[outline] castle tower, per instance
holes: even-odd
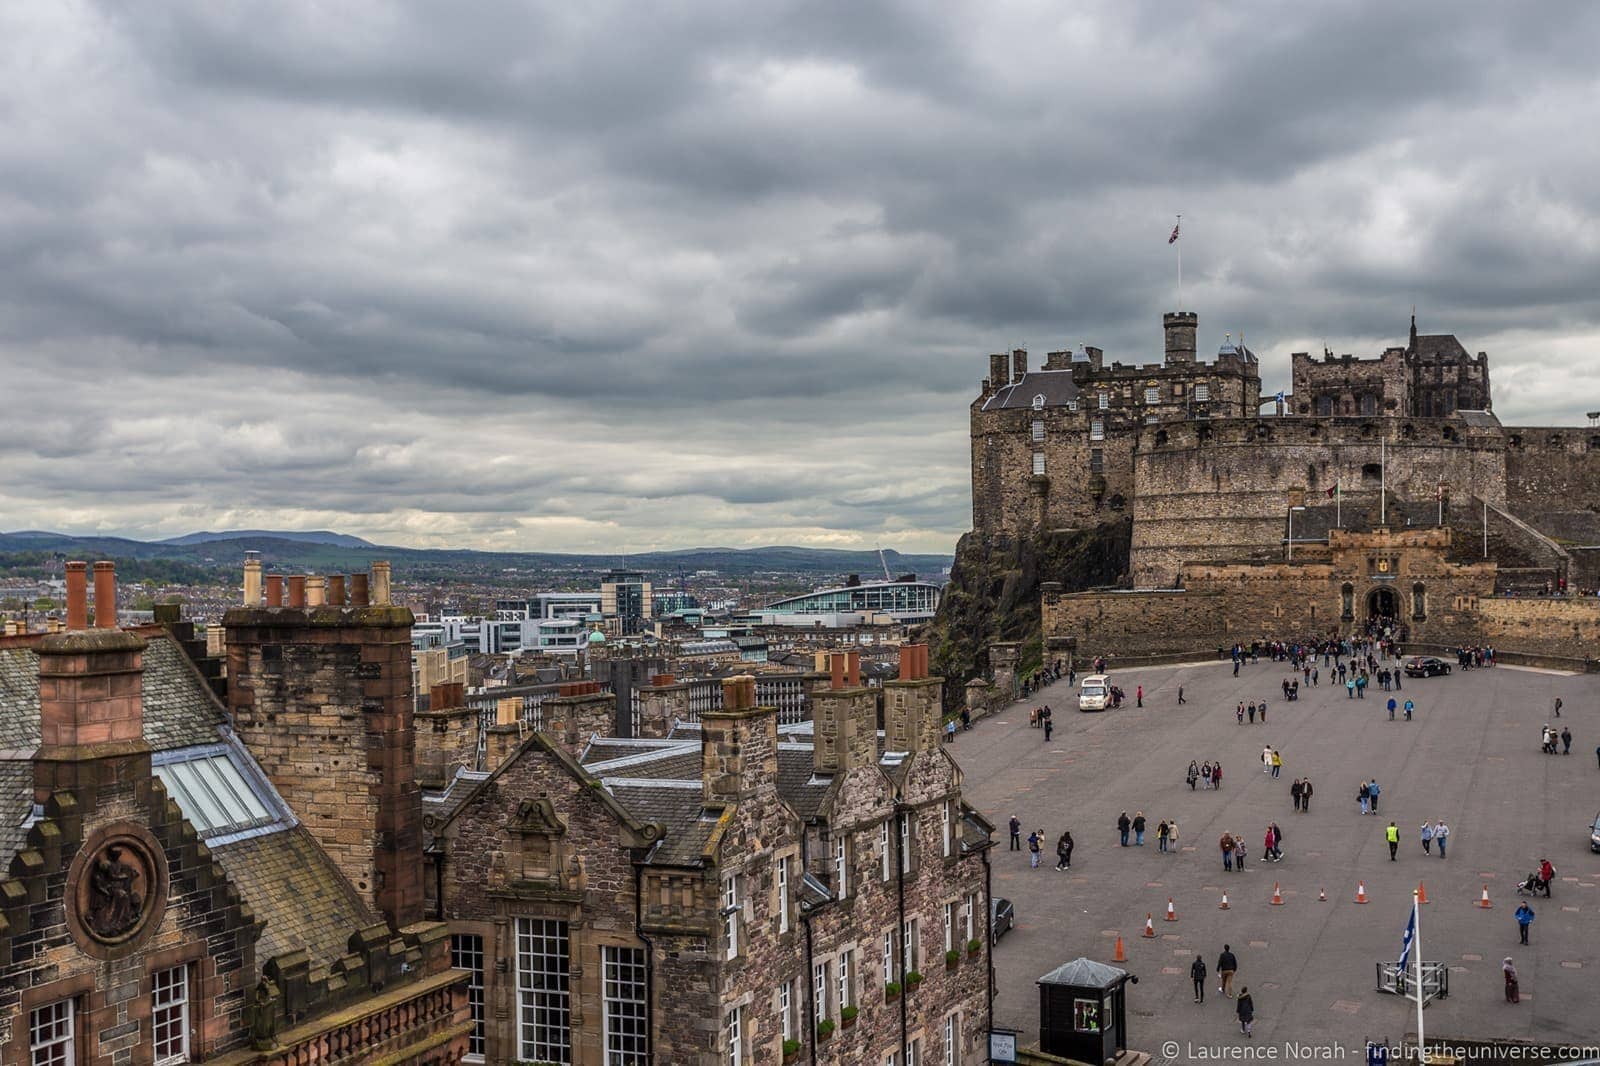
[[[1197,313],[1184,311],[1164,313],[1163,320],[1165,339],[1165,360],[1168,365],[1181,364],[1194,364],[1196,356]]]

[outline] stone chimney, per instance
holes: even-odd
[[[520,716],[522,702],[519,698],[499,700],[496,707],[496,722],[487,729],[486,739],[485,770],[492,771],[498,768],[517,751],[526,735],[525,728]]]
[[[1163,317],[1163,322],[1165,337],[1165,360],[1168,365],[1194,363],[1196,358],[1197,313],[1178,311],[1166,313]]]
[[[701,716],[702,780],[704,801],[707,805],[720,806],[746,799],[763,788],[776,788],[777,766],[777,713],[775,708],[755,706],[755,677],[742,675],[722,680],[723,700],[721,709],[703,712]]]
[[[875,691],[859,684],[859,652],[836,652],[829,655],[830,681],[829,687],[816,690],[811,696],[814,739],[814,769],[821,774],[843,773],[853,768],[872,765],[878,758],[877,733],[877,699]]]
[[[424,788],[443,788],[453,777],[457,768],[474,769],[476,762],[477,740],[476,712],[465,703],[465,685],[457,682],[436,685],[430,690],[429,709],[415,715],[417,782]]]
[[[885,743],[888,750],[911,752],[936,750],[941,743],[940,728],[942,721],[942,679],[929,677],[929,649],[926,643],[900,646],[899,678],[885,683]]]
[[[139,788],[149,777],[149,748],[144,739],[142,717],[143,652],[147,643],[137,635],[115,628],[115,582],[114,563],[95,563],[97,626],[87,629],[85,564],[69,564],[69,618],[80,624],[75,629],[42,637],[38,645],[40,744],[34,755],[34,799],[43,804],[58,789],[74,789],[84,810],[91,809],[101,789]]]
[[[1012,353],[1012,375],[1011,380],[1015,382],[1020,381],[1028,371],[1028,352],[1024,349],[1015,349]]]
[[[244,606],[260,606],[262,602],[263,584],[262,585],[263,567],[257,551],[247,551],[244,566]]]
[[[641,702],[640,725],[640,735],[645,738],[665,738],[676,720],[687,720],[689,716],[689,686],[671,674],[658,674],[651,677],[648,684],[639,688]]]
[[[578,756],[593,735],[608,737],[615,736],[615,702],[613,694],[603,691],[598,681],[566,682],[559,686],[557,696],[545,699],[541,707],[544,733],[574,756]]]
[[[411,612],[396,607],[305,607],[304,577],[292,577],[289,607],[246,607],[231,609],[224,618],[228,661],[228,704],[238,736],[248,745],[281,794],[363,897],[397,928],[423,918],[420,793],[417,786],[411,672]]]
[[[1007,355],[1002,353],[993,353],[989,356],[990,364],[989,380],[992,388],[997,391],[1009,384],[1011,379]]]

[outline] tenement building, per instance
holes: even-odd
[[[489,730],[486,772],[470,772],[464,747],[446,755],[448,786],[428,796],[430,914],[449,923],[457,962],[470,972],[475,1019],[472,1051],[487,1060],[588,1064],[813,1062],[866,1063],[980,1062],[989,1019],[988,824],[962,801],[960,769],[940,744],[940,679],[928,676],[927,647],[902,646],[899,677],[876,690],[862,684],[856,655],[836,654],[811,693],[812,719],[779,727],[776,708],[758,704],[753,677],[723,679],[721,700],[689,721],[687,685],[659,676],[641,690],[650,737],[615,737],[610,695],[580,681],[542,704],[540,730],[513,719]]]
[[[1258,364],[1243,342],[1226,339],[1213,364],[1195,360],[1196,315],[1167,313],[1164,362],[1107,366],[1098,349],[1050,354],[1042,371],[1029,371],[1026,352],[990,357],[990,372],[971,408],[974,531],[981,536],[1020,539],[1120,524],[1129,531],[1121,589],[1097,592],[1045,591],[1045,636],[1061,649],[1098,631],[1103,651],[1130,625],[1159,636],[1158,617],[1184,618],[1186,627],[1160,637],[1168,645],[1300,629],[1301,635],[1384,618],[1425,640],[1523,639],[1542,627],[1509,596],[1600,590],[1600,429],[1565,427],[1507,427],[1493,415],[1487,354],[1471,355],[1453,334],[1418,334],[1414,316],[1407,341],[1373,357],[1292,355],[1292,389],[1261,415]],[[1575,655],[1595,633],[1593,596],[1537,639],[1552,654]]]
[[[302,578],[289,598],[230,611],[228,676],[173,609],[158,609],[158,624],[131,630],[117,628],[115,572],[110,562],[94,565],[95,627],[90,627],[87,566],[67,563],[67,630],[0,638],[0,848],[10,860],[0,888],[0,1059],[7,1063],[72,1064],[385,1062],[434,1066],[462,1061],[470,1031],[465,979],[451,964],[447,930],[423,915],[418,797],[405,751],[409,743],[409,611],[367,600],[368,576],[356,575],[348,605],[342,577],[320,607],[307,608]]]

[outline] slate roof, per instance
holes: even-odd
[[[1416,339],[1415,352],[1425,360],[1444,360],[1469,359],[1470,355],[1454,334],[1424,335],[1419,334]]]
[[[1039,370],[1026,373],[1016,382],[1001,387],[983,403],[982,410],[1032,408],[1034,395],[1043,395],[1045,407],[1057,407],[1066,406],[1080,394],[1069,370]]]
[[[31,763],[23,761],[2,761],[0,765],[0,855],[8,860],[25,844],[26,832],[22,824],[33,812],[33,780]]]
[[[589,741],[580,757],[580,762],[586,765],[634,756],[658,753],[669,746],[682,747],[687,741],[667,741],[661,740],[608,738],[596,736]]]
[[[1127,971],[1088,959],[1080,958],[1065,964],[1038,979],[1036,983],[1100,989],[1110,988],[1129,976]]]
[[[700,744],[693,744],[619,759],[587,764],[584,768],[598,777],[609,779],[620,778],[692,780],[698,783],[701,779],[701,759]]]
[[[814,754],[809,744],[803,748],[781,744],[778,753],[778,772],[777,785],[779,793],[795,810],[802,819],[809,821],[817,816],[833,782],[833,776],[817,776],[814,772]]]
[[[305,947],[313,966],[328,965],[347,952],[351,933],[383,920],[365,907],[353,888],[304,827],[297,827],[216,847],[212,850],[228,875],[258,916],[268,919],[255,953],[259,967],[275,956]]]
[[[649,861],[667,865],[693,865],[698,863],[719,820],[719,814],[705,810],[698,772],[690,788],[690,782],[643,780],[639,781],[607,779],[607,789],[637,820],[658,824],[664,831],[663,837],[650,852]]]

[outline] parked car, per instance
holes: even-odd
[[[991,902],[991,943],[998,942],[1002,935],[1014,927],[1015,921],[1014,908],[1012,902],[1004,898],[994,898]]]
[[[1406,661],[1404,665],[1404,671],[1407,677],[1428,677],[1442,675],[1447,675],[1451,673],[1451,665],[1440,658],[1417,656]]]
[[[1597,816],[1590,828],[1590,847],[1592,852],[1600,852],[1600,815]]]
[[[1081,680],[1078,705],[1080,711],[1099,711],[1107,709],[1112,704],[1111,680],[1109,675],[1088,675]]]

